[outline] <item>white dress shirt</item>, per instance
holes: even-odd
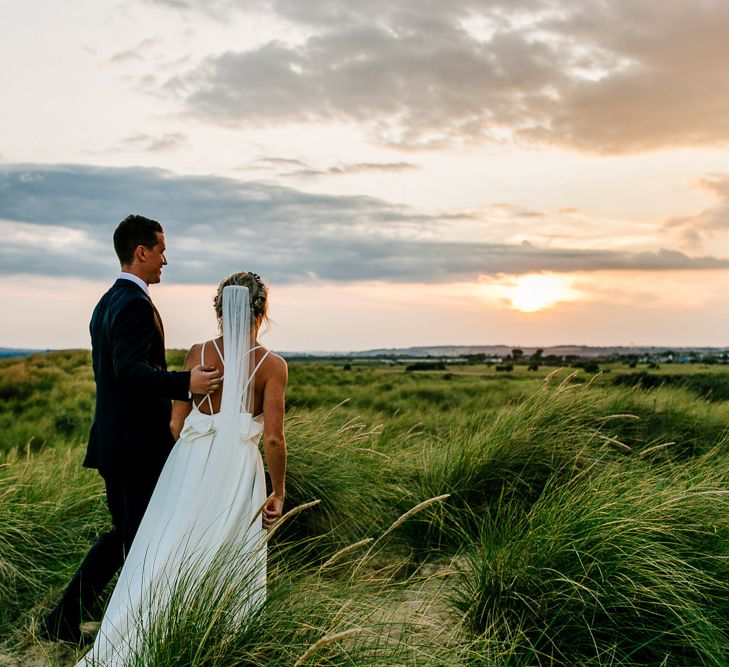
[[[137,276],[133,274],[122,271],[118,277],[118,278],[128,280],[133,282],[143,289],[147,296],[150,297],[150,294],[148,286],[142,279]]]

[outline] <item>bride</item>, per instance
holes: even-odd
[[[233,274],[221,282],[213,302],[222,336],[190,348],[183,367],[187,370],[198,364],[214,365],[225,374],[222,390],[204,396],[194,395],[192,402],[174,402],[170,427],[177,441],[166,462],[112,594],[93,647],[76,666],[121,666],[141,648],[145,626],[164,614],[165,606],[174,594],[176,585],[192,573],[193,581],[200,578],[229,551],[246,559],[241,595],[245,602],[235,611],[239,614],[256,609],[265,599],[266,567],[265,532],[282,514],[285,491],[286,448],[283,425],[287,362],[256,342],[260,325],[267,320],[267,289],[257,274],[244,272]],[[273,493],[267,499],[264,471],[258,444],[262,434]]]

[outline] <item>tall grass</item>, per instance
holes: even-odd
[[[605,442],[600,433],[603,421],[596,419],[596,394],[583,386],[564,383],[555,388],[546,384],[538,391],[517,404],[501,411],[486,425],[479,429],[471,423],[455,423],[448,436],[422,449],[417,459],[419,465],[413,472],[414,481],[413,494],[427,497],[445,493],[451,494],[450,502],[442,508],[437,508],[416,527],[413,537],[424,548],[447,545],[458,547],[463,539],[459,530],[473,530],[482,520],[483,514],[498,513],[504,501],[520,505],[525,512],[542,493],[547,481],[554,478],[567,479],[595,463]]]
[[[450,599],[469,632],[478,637],[485,652],[508,646],[511,659],[518,658],[518,664],[726,665],[729,658],[729,470],[726,460],[712,456],[685,467],[661,468],[633,460],[629,466],[613,461],[596,471],[586,471],[565,484],[554,479],[527,515],[507,506],[495,522],[485,523],[481,533],[467,551],[461,575]]]
[[[223,549],[201,570],[197,561],[189,562],[168,582],[160,582],[166,589],[149,591],[149,608],[134,617],[139,633],[128,647],[118,647],[127,652],[122,663],[130,667],[196,666],[227,667],[269,665],[358,665],[417,664],[417,656],[428,643],[426,633],[414,641],[407,635],[415,635],[428,621],[422,613],[403,614],[402,595],[413,580],[393,581],[390,569],[373,567],[370,551],[351,558],[341,558],[356,552],[348,548],[333,554],[325,564],[316,567],[306,553],[307,543],[279,543],[269,547],[268,568],[268,595],[264,602],[259,599],[253,562],[261,545],[237,545]],[[422,508],[416,507],[392,524],[393,531]],[[160,593],[166,602],[161,610],[155,609],[155,601]],[[295,509],[290,514],[302,515]]]
[[[630,446],[633,452],[643,451],[659,444],[672,443],[666,450],[665,454],[673,458],[684,459],[708,453],[718,446],[726,452],[729,433],[729,402],[719,403],[709,403],[683,387],[670,388],[664,387],[644,391],[637,387],[627,388],[606,388],[601,390],[597,410],[603,414],[630,414],[636,419],[615,420],[607,425],[607,431],[618,440]]]
[[[373,423],[383,423],[386,430],[394,419],[400,429],[407,430],[417,426],[425,432],[437,434],[449,430],[454,415],[463,416],[468,415],[478,420],[499,409],[505,404],[521,400],[539,385],[539,380],[530,376],[516,380],[502,377],[483,367],[483,372],[473,371],[469,373],[458,371],[408,373],[401,367],[353,367],[350,371],[328,364],[293,364],[290,368],[290,384],[287,393],[287,405],[297,410],[329,409],[345,400],[337,416],[344,421],[355,416]]]
[[[262,609],[231,629],[222,610],[234,610],[240,585],[229,586],[223,599],[216,588],[190,588],[155,626],[137,662],[152,665],[314,664],[495,665],[729,665],[727,642],[729,547],[727,516],[729,402],[709,402],[684,389],[669,387],[648,390],[611,386],[602,378],[578,383],[540,380],[528,375],[512,380],[475,368],[416,374],[395,367],[342,369],[326,364],[292,365],[287,433],[289,457],[287,508],[318,500],[275,533],[270,545],[269,600]],[[100,477],[80,468],[93,393],[87,353],[61,353],[0,362],[0,389],[17,412],[0,407],[0,489],[0,648],[23,663],[34,647],[34,620],[50,606],[97,534],[108,522]],[[449,498],[421,505],[418,512],[397,523],[412,507],[446,493]],[[56,664],[71,664],[76,655],[65,654]]]
[[[0,641],[22,642],[27,639],[36,617],[47,609],[70,578],[81,557],[91,544],[96,534],[108,521],[101,481],[97,475],[80,468],[77,454],[72,449],[49,449],[41,454],[13,452],[5,456],[0,467]]]
[[[613,383],[620,386],[638,386],[642,388],[666,387],[670,386],[685,388],[699,396],[711,401],[724,401],[729,400],[729,375],[725,372],[713,372],[709,373],[703,372],[689,374],[685,373],[675,374],[667,373],[655,374],[644,371],[618,375],[613,379]]]
[[[326,412],[318,410],[301,417],[296,414],[287,420],[288,469],[286,482],[287,494],[286,503],[289,507],[319,499],[319,504],[288,525],[283,532],[284,539],[322,537],[328,543],[334,541],[336,547],[375,534],[397,515],[398,507],[394,500],[398,495],[397,486],[392,477],[393,457],[375,449],[379,431],[353,419],[341,423],[335,410]]]
[[[471,419],[454,419],[450,433],[421,446],[408,473],[412,481],[410,500],[446,493],[452,494],[450,502],[421,519],[424,525],[414,526],[413,540],[424,548],[447,545],[458,547],[461,541],[460,529],[470,530],[480,522],[484,514],[499,513],[504,502],[525,512],[544,494],[546,483],[566,482],[585,469],[595,470],[614,460],[636,459],[650,461],[657,465],[670,461],[688,461],[711,451],[719,458],[726,457],[728,445],[729,406],[710,404],[681,390],[662,389],[646,392],[633,388],[628,390],[589,384],[573,384],[567,379],[556,385],[548,381],[526,398],[499,411],[486,423]]]
[[[63,440],[75,441],[85,439],[88,435],[93,415],[94,387],[89,353],[84,351],[63,351],[46,354],[36,354],[22,360],[12,359],[0,360],[0,453],[28,446],[37,451],[45,446]]]

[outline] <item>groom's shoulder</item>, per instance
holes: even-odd
[[[112,315],[126,309],[131,306],[139,307],[152,310],[151,304],[145,294],[138,288],[128,281],[118,280],[102,295],[95,308],[94,313],[95,317],[102,314]]]
[[[102,298],[115,303],[125,303],[135,301],[149,304],[149,299],[141,289],[132,282],[127,280],[119,279],[112,285]]]

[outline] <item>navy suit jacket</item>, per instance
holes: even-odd
[[[159,473],[174,443],[170,430],[171,399],[188,400],[190,372],[167,372],[163,329],[160,317],[144,290],[130,280],[118,279],[99,301],[93,313],[90,324],[93,367],[96,386],[96,408],[84,466],[97,469],[103,474],[130,472],[155,475]]]

